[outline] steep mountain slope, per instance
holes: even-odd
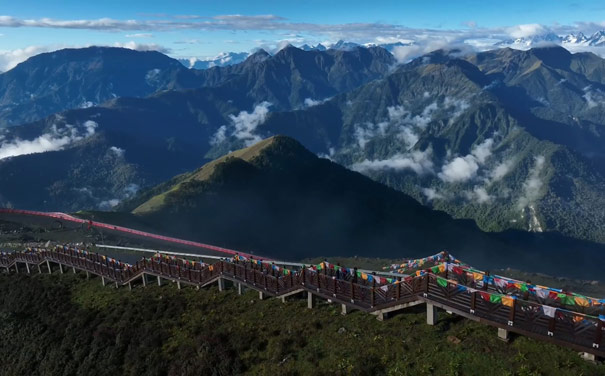
[[[337,94],[349,91],[388,73],[395,63],[395,59],[388,51],[379,47],[365,48],[359,47],[345,50],[307,51],[288,45],[273,56],[262,50],[250,56],[243,63],[225,67],[216,67],[200,72],[204,79],[204,86],[221,86],[234,92],[254,99],[258,103],[264,101],[270,102],[275,110],[284,110],[306,106],[311,106]]]
[[[535,63],[501,65],[510,69],[509,77],[494,84],[496,77],[507,76],[501,72],[485,72],[469,62],[438,51],[401,67],[391,75],[312,108],[299,111],[272,114],[255,131],[262,136],[282,133],[300,140],[306,147],[411,195],[421,202],[446,211],[457,217],[474,218],[484,230],[523,229],[533,231],[559,231],[572,236],[604,242],[603,231],[605,200],[601,192],[605,189],[604,167],[600,161],[605,149],[601,140],[602,125],[591,120],[594,109],[584,100],[569,110],[578,119],[575,126],[558,113],[560,106],[546,106],[531,99],[531,73],[525,67]],[[596,77],[599,69],[598,60],[589,67],[586,60],[594,57],[581,55],[577,61],[584,61],[583,70]],[[241,145],[241,141],[232,137],[223,141],[231,146],[215,145],[215,149],[224,150]],[[552,53],[560,53],[559,49],[545,49],[532,53],[543,61]],[[561,98],[576,96],[581,83],[562,92]],[[502,50],[497,53],[510,53],[523,62],[524,51]],[[592,80],[583,74],[578,80]],[[569,76],[581,74],[570,71]]]
[[[38,120],[51,114],[68,109],[94,106],[116,97],[143,97],[162,89],[173,89],[197,87],[199,82],[194,72],[188,70],[177,61],[158,52],[141,52],[123,48],[92,47],[80,49],[66,49],[37,55],[18,65],[13,69],[0,75],[0,127],[15,125]]]
[[[216,86],[189,90],[158,92],[146,98],[121,98],[110,100],[101,106],[67,111],[34,123],[6,129],[0,133],[0,204],[48,210],[75,210],[105,207],[109,201],[113,204],[125,197],[124,187],[156,185],[174,175],[200,165],[211,146],[221,140],[221,134],[238,138],[242,143],[250,144],[261,139],[251,133],[254,127],[264,119],[269,110],[281,105],[288,108],[305,100],[306,93],[322,93],[330,95],[366,82],[387,69],[393,59],[375,52],[359,51],[306,52],[296,49],[287,49],[273,57],[265,56],[259,52],[240,65],[231,67],[234,73],[224,70],[209,70]],[[97,166],[93,157],[103,159],[106,153],[112,150],[118,153],[123,164],[111,168],[137,172],[116,176],[108,173],[104,175],[107,180],[103,183],[93,176]],[[38,169],[46,167],[46,161],[59,158],[61,165],[88,172],[77,176],[67,171],[48,168],[38,183],[31,186],[34,191],[16,189],[13,181],[29,181],[38,175]],[[179,73],[166,82],[174,87],[190,72],[180,65]],[[196,85],[208,80],[200,70],[187,84]],[[67,191],[87,193],[86,197],[70,197]],[[61,157],[46,158],[46,152],[52,151]],[[91,155],[84,160],[79,155]],[[24,157],[30,153],[43,153]],[[291,77],[280,81],[280,77]]]
[[[69,111],[26,126],[12,127],[5,131],[5,140],[0,146],[0,201],[3,206],[9,206],[50,210],[79,210],[87,208],[106,208],[108,202],[113,205],[128,196],[123,189],[127,187],[141,187],[157,184],[181,172],[193,169],[205,161],[204,152],[209,146],[208,141],[216,129],[215,123],[220,124],[227,121],[222,113],[236,112],[235,104],[227,98],[222,99],[215,91],[202,90],[191,92],[168,92],[144,99],[120,99],[107,103],[107,107],[97,107]],[[102,161],[113,161],[104,174],[99,170],[103,165]]]
[[[540,261],[536,268],[561,275],[597,272],[591,265],[595,260],[605,260],[604,246],[574,241],[557,235],[526,236],[518,232],[487,234],[480,231],[472,221],[454,220],[445,213],[429,209],[410,197],[371,180],[358,173],[350,171],[326,159],[320,159],[291,138],[276,136],[218,159],[191,173],[181,175],[127,202],[120,208],[125,211],[132,210],[133,216],[126,217],[130,224],[137,221],[148,228],[155,228],[161,232],[281,258],[292,259],[325,255],[388,257],[425,254],[440,249],[449,249],[461,258],[485,267],[506,266],[523,267]],[[570,246],[579,252],[573,263],[563,265],[556,259],[567,253]],[[550,257],[544,258],[546,249]]]
[[[393,58],[383,49],[307,51],[289,47],[272,57],[261,50],[239,65],[201,71],[199,78],[207,87],[193,90],[160,92],[144,99],[116,99],[99,108],[75,110],[24,127],[14,127],[1,135],[0,157],[15,155],[14,149],[27,151],[56,140],[65,143],[52,150],[83,147],[89,140],[85,123],[95,121],[95,135],[111,133],[113,142],[105,141],[105,151],[115,146],[126,151],[127,163],[135,165],[138,173],[124,180],[139,186],[150,186],[200,164],[203,158],[216,158],[275,134],[291,136],[313,151],[404,192],[425,204],[445,211],[457,217],[474,219],[483,230],[497,231],[510,228],[534,231],[559,231],[578,238],[604,242],[605,184],[605,147],[603,141],[603,77],[604,61],[592,54],[570,54],[559,47],[521,51],[506,49],[466,57],[454,52],[436,51],[390,71],[387,63]],[[99,199],[79,207],[80,201],[67,202],[49,193],[41,200],[31,203],[31,197],[5,187],[12,182],[8,178],[0,186],[2,202],[34,209],[43,201],[45,210],[72,210],[98,207],[98,203],[124,196],[112,181],[100,188]],[[14,172],[13,178],[35,176],[38,172],[20,167],[20,156],[0,161],[0,167]],[[40,189],[52,193],[50,186],[92,186],[93,177],[75,182],[69,176],[45,181]],[[154,150],[153,164],[144,160],[148,153],[129,150]],[[44,155],[30,157],[43,167]],[[94,172],[94,162],[81,167]]]

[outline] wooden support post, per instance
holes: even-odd
[[[218,290],[221,292],[225,290],[225,283],[223,278],[218,278],[217,283],[218,281]]]
[[[72,267],[72,270],[73,274],[76,274],[76,268],[74,267]]]
[[[547,334],[552,337],[553,335],[554,337],[554,332],[556,324],[556,322],[555,318],[550,318],[549,321],[549,325]]]
[[[503,340],[501,341],[508,342],[509,340],[509,331],[505,329],[499,328],[498,329],[498,339]]]
[[[106,284],[105,277],[102,276],[101,279],[102,277],[102,286],[105,286]]]
[[[433,304],[427,303],[426,302],[427,314],[427,324],[430,325],[435,325],[438,319],[437,309]]]
[[[471,314],[475,314],[476,304],[476,298],[477,294],[476,292],[472,292],[471,295],[470,308],[470,312]]]
[[[59,262],[60,273],[63,274],[64,273],[62,264],[60,263]]]
[[[50,263],[48,260],[46,261],[49,273],[49,274],[52,273],[52,269],[51,268]]]
[[[159,286],[163,285],[161,283],[161,278],[158,274],[157,278],[157,282],[158,286]]]
[[[118,289],[119,287],[119,285],[117,281],[115,283],[115,288]]]
[[[25,262],[27,274],[30,274],[31,273],[29,265],[30,264],[26,262],[26,264]]]
[[[141,273],[143,274],[141,275],[143,287],[146,287],[147,283],[146,273],[145,275],[145,273]]]
[[[181,284],[180,281],[176,281],[177,285],[177,287],[180,291],[181,288]]]
[[[387,315],[388,314],[381,310],[377,313],[376,317],[378,321],[384,321],[386,319]]]
[[[238,295],[242,295],[243,289],[243,287],[241,283],[238,283]]]
[[[343,304],[341,306],[341,314],[344,315],[348,315],[346,314],[350,313],[350,309],[347,305]]]
[[[314,295],[310,292],[308,292],[307,295],[307,299],[308,307],[309,309],[313,309],[315,304],[315,299]]]
[[[132,289],[132,285],[130,281],[128,283],[129,290],[131,291]]]
[[[17,262],[16,261],[14,265],[15,267],[16,273],[19,274],[19,267]]]
[[[86,271],[86,279],[90,279],[90,275],[88,271]]]
[[[282,303],[284,303],[285,305],[286,301],[286,296],[282,296],[281,299]]]
[[[582,359],[588,361],[592,362],[596,362],[596,356],[593,354],[592,354],[585,352],[581,352],[580,355]]]
[[[263,291],[259,291],[259,300],[264,300],[265,295]]]
[[[40,264],[37,265],[38,269],[40,275],[42,273],[41,269]]]

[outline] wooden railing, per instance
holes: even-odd
[[[132,266],[101,255],[70,249],[57,248],[53,250],[42,249],[29,252],[18,252],[0,255],[0,267],[21,271],[19,264],[26,266],[29,272],[31,266],[51,269],[51,263],[83,271],[97,275],[118,285],[130,284],[147,275],[202,287],[223,278],[273,296],[280,296],[298,291],[304,291],[365,312],[375,312],[411,302],[422,301],[487,324],[603,357],[605,353],[602,346],[604,326],[598,315],[604,313],[605,306],[595,307],[581,307],[573,311],[560,306],[553,318],[543,314],[542,301],[517,295],[510,306],[498,303],[491,303],[480,297],[481,292],[506,293],[487,284],[480,289],[464,289],[465,281],[448,272],[446,268],[444,273],[424,273],[418,276],[399,279],[395,283],[379,284],[359,279],[356,273],[340,273],[333,270],[314,270],[307,268],[292,270],[275,269],[272,265],[231,259],[222,259],[211,265],[199,263],[192,264],[184,260],[160,258],[142,259]],[[445,287],[438,283],[438,278],[450,278]]]

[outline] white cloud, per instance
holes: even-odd
[[[444,98],[444,107],[449,108],[453,108],[453,112],[450,118],[449,124],[451,124],[469,108],[471,104],[467,100],[463,99],[457,99],[449,97]]]
[[[304,106],[307,107],[311,107],[319,105],[323,103],[329,99],[317,100],[315,100],[311,98],[306,98],[304,101]]]
[[[135,33],[133,34],[129,34],[125,35],[125,37],[130,38],[152,38],[154,37],[153,34],[149,33]]]
[[[507,160],[502,162],[495,166],[493,170],[489,173],[489,181],[491,182],[495,182],[500,180],[505,176],[512,170],[513,164],[513,160]]]
[[[13,68],[18,64],[24,61],[33,56],[46,52],[53,50],[53,48],[49,46],[31,46],[20,49],[10,50],[0,50],[0,72],[8,71]]]
[[[547,33],[549,31],[545,27],[539,24],[523,24],[510,27],[506,30],[511,37],[516,38],[525,38],[533,36]]]
[[[215,134],[211,137],[210,142],[211,145],[217,145],[225,141],[227,137],[226,134],[227,130],[227,126],[225,125],[221,125],[223,126],[219,127]]]
[[[114,198],[115,199],[105,200],[100,202],[98,206],[100,210],[110,210],[118,205],[121,201],[120,199]]]
[[[485,163],[485,162],[492,154],[492,149],[494,142],[493,138],[488,138],[483,142],[475,147],[473,149],[471,153],[477,160],[481,164]]]
[[[74,126],[67,124],[60,129],[53,125],[50,132],[42,135],[32,140],[25,140],[17,139],[7,142],[0,143],[0,160],[10,157],[61,150],[66,146],[73,143],[84,139],[93,135],[98,127],[97,123],[89,120],[84,123],[81,130]]]
[[[442,167],[442,171],[437,176],[442,180],[451,183],[466,181],[476,176],[479,166],[476,159],[470,154],[464,157],[457,157]]]
[[[132,183],[127,185],[119,195],[119,198],[114,198],[100,201],[98,204],[98,209],[103,210],[110,210],[114,208],[122,202],[123,200],[131,198],[138,192],[140,188],[137,184]]]
[[[472,201],[476,201],[477,203],[482,204],[490,202],[493,198],[493,197],[489,195],[487,191],[484,187],[476,186],[475,186],[472,192],[466,192],[466,195],[468,199]]]
[[[170,49],[164,47],[154,43],[152,44],[143,44],[132,41],[123,43],[121,42],[115,42],[113,46],[118,47],[125,48],[137,51],[157,51],[163,53],[169,53]]]
[[[444,197],[445,196],[441,194],[436,191],[435,189],[431,188],[423,188],[422,191],[422,193],[426,196],[428,201],[432,201],[436,199],[443,199]]]
[[[125,149],[120,148],[115,146],[113,146],[109,148],[109,151],[119,158],[123,157],[125,154]]]
[[[583,89],[584,93],[583,98],[584,98],[589,109],[591,109],[601,105],[605,104],[605,95],[598,89],[594,90],[590,87],[592,86],[588,86]]]
[[[403,141],[406,150],[410,149],[418,142],[419,138],[417,131],[426,128],[432,119],[434,114],[439,108],[435,101],[423,109],[421,113],[414,116],[401,105],[395,106],[390,106],[387,108],[388,118],[384,121],[380,122],[376,124],[368,122],[363,125],[356,125],[354,129],[354,135],[360,148],[364,148],[369,141],[376,137],[394,136]]]
[[[227,137],[228,130],[231,131],[231,136],[244,141],[246,146],[250,146],[262,140],[262,139],[259,135],[255,134],[256,128],[265,121],[271,105],[271,103],[265,101],[254,107],[253,112],[242,111],[237,115],[230,115],[231,124],[221,126],[211,138],[210,141],[211,145],[215,145],[224,141]]]
[[[518,207],[522,209],[535,202],[539,198],[540,192],[544,184],[540,177],[540,174],[544,166],[545,162],[545,156],[538,156],[534,158],[534,166],[529,172],[527,180],[523,184],[523,192],[522,196],[518,199]]]
[[[424,151],[415,151],[403,154],[397,154],[387,159],[379,160],[369,160],[367,159],[361,162],[353,164],[351,168],[356,171],[361,172],[365,172],[385,170],[394,170],[398,171],[403,170],[411,170],[420,175],[433,172],[432,149],[428,149]]]
[[[473,148],[470,154],[462,157],[457,157],[444,165],[441,172],[437,176],[442,180],[451,183],[463,182],[471,179],[476,176],[480,166],[491,156],[493,144],[494,142],[492,138],[488,138],[483,142]]]

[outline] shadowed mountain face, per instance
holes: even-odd
[[[240,65],[203,71],[189,71],[179,63],[159,53],[144,54],[124,49],[93,48],[81,50],[66,50],[33,58],[0,77],[12,76],[37,77],[38,71],[32,68],[39,61],[63,59],[63,64],[56,63],[55,72],[49,72],[47,90],[54,74],[69,82],[62,74],[71,72],[81,87],[104,88],[118,86],[111,80],[119,80],[128,89],[120,95],[140,96],[161,88],[180,88],[207,84],[213,86],[181,91],[161,91],[146,98],[120,98],[108,100],[103,106],[67,111],[27,125],[5,129],[0,135],[0,204],[48,210],[77,210],[87,208],[105,208],[129,196],[135,188],[157,184],[178,173],[193,169],[202,163],[220,126],[237,126],[244,135],[249,134],[250,114],[256,116],[255,108],[289,108],[303,106],[305,99],[324,98],[360,85],[386,72],[394,60],[389,53],[381,49],[342,51],[306,52],[288,47],[272,57],[263,52],[253,55]],[[154,58],[177,70],[163,69],[157,77],[158,86],[152,87],[142,80],[142,87],[135,84],[137,73],[129,70],[127,63],[120,69],[107,62],[140,58],[149,55],[141,72],[155,64]],[[14,186],[14,181],[33,182],[25,189]],[[76,102],[81,100],[65,87],[63,93]],[[114,70],[129,77],[107,73]],[[36,171],[50,162],[43,173]],[[96,164],[96,159],[110,164]],[[33,72],[18,73],[28,68]],[[66,98],[58,96],[59,103]],[[114,60],[107,58],[117,54]]]
[[[461,59],[443,52],[435,52],[401,67],[390,75],[310,109],[272,114],[256,131],[263,135],[282,133],[300,140],[308,148],[412,196],[421,202],[461,218],[473,218],[483,230],[500,231],[508,228],[535,231],[560,231],[568,235],[601,242],[605,241],[603,230],[605,203],[602,193],[605,188],[604,140],[605,98],[601,83],[603,60],[593,55],[582,54],[572,55],[559,47],[526,51],[500,50]],[[231,145],[242,145],[240,140],[230,139]],[[549,72],[558,76],[546,78]]]
[[[243,63],[225,67],[215,67],[201,72],[205,86],[221,86],[242,96],[246,96],[256,102],[267,101],[271,103],[274,110],[285,110],[303,107],[326,99],[338,94],[352,90],[374,79],[384,77],[395,64],[395,58],[387,51],[381,47],[363,48],[356,48],[348,50],[306,51],[289,46],[272,56],[262,50],[252,55]]]
[[[447,249],[459,257],[478,266],[491,268],[511,266],[555,273],[559,275],[580,275],[601,278],[595,261],[605,261],[605,247],[552,234],[526,234],[518,232],[491,234],[480,231],[472,221],[453,219],[447,214],[424,207],[412,198],[325,159],[318,158],[293,139],[278,136],[262,141],[247,149],[239,150],[212,162],[193,172],[181,175],[126,202],[120,209],[124,211],[132,211],[133,215],[124,215],[123,222],[128,225],[137,224],[164,233],[226,246],[273,257],[293,260],[324,255],[385,257],[420,256]],[[569,246],[577,250],[573,262],[560,262]]]
[[[32,142],[31,149],[47,144],[46,139],[63,142],[64,164],[92,173],[98,167],[85,159],[74,160],[95,139],[99,156],[115,148],[122,150],[123,164],[107,168],[126,172],[118,178],[108,173],[106,185],[87,174],[51,175],[35,188],[41,199],[9,187],[12,181],[30,179],[38,173],[32,166],[44,165],[47,153],[0,160],[0,176],[12,176],[0,183],[0,203],[29,208],[72,210],[99,207],[101,202],[116,202],[125,197],[124,187],[155,185],[169,177],[275,134],[285,134],[301,142],[306,148],[405,193],[424,204],[459,218],[474,219],[483,230],[559,231],[572,237],[605,243],[603,228],[605,208],[605,144],[602,137],[605,116],[604,61],[592,54],[570,54],[559,47],[521,51],[504,49],[463,57],[453,52],[437,51],[389,71],[393,58],[381,48],[319,51],[303,51],[289,46],[272,57],[261,50],[239,65],[213,68],[196,73],[196,83],[206,86],[191,90],[159,92],[142,99],[121,98],[107,102],[103,107],[69,111],[38,122],[6,130],[0,154],[9,155],[24,139]],[[57,192],[79,191],[96,190],[94,197],[73,199]],[[93,136],[88,130],[91,120],[96,125]]]
[[[20,64],[13,69],[0,75],[0,127],[16,125],[38,120],[54,113],[69,109],[95,106],[115,97],[143,97],[162,89],[179,89],[199,86],[200,81],[193,72],[188,70],[177,61],[158,52],[141,52],[121,48],[92,47],[81,49],[67,49],[35,56]]]
[[[272,57],[263,51],[254,54],[240,64],[203,70],[190,70],[174,59],[155,51],[140,52],[122,48],[92,47],[80,49],[66,49],[38,55],[20,64],[13,69],[0,75],[0,128],[32,122],[64,110],[97,106],[111,99],[122,97],[145,97],[159,91],[189,89],[204,86],[226,86],[232,90],[231,96],[248,98],[252,102],[270,101],[276,109],[289,109],[303,106],[307,98],[311,100],[324,99],[357,87],[375,78],[383,76],[395,62],[391,54],[382,48],[360,48],[347,51],[303,51],[289,46]]]

